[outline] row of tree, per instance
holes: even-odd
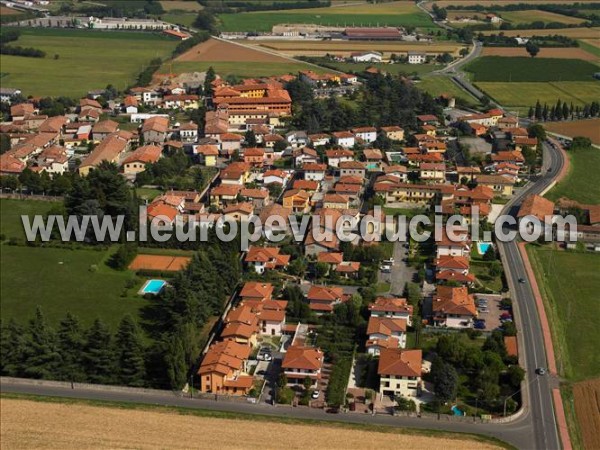
[[[542,104],[538,99],[535,106],[530,107],[528,113],[528,117],[533,119],[546,121],[549,120],[555,121],[568,120],[572,120],[584,118],[591,118],[600,116],[600,102],[596,101],[582,105],[574,106],[572,102],[569,104],[558,99],[556,104],[550,106],[546,103]]]

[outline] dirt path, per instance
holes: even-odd
[[[248,449],[282,448],[291,449],[351,449],[355,448],[394,449],[402,448],[421,449],[442,448],[446,450],[464,450],[469,449],[488,450],[500,448],[491,444],[464,439],[439,438],[392,433],[383,433],[325,426],[297,425],[260,421],[225,419],[160,412],[83,405],[40,402],[2,398],[0,404],[2,415],[0,434],[3,449],[24,448],[72,449],[91,448],[169,448]]]

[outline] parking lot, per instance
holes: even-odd
[[[500,316],[507,311],[505,311],[500,309],[500,302],[502,298],[500,295],[475,294],[475,299],[478,306],[478,319],[485,319],[485,327],[480,330],[485,331],[492,331],[501,326]]]

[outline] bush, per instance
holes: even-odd
[[[294,391],[291,388],[287,387],[283,387],[285,388],[281,388],[277,389],[276,401],[280,404],[291,404],[293,399],[295,395]]]

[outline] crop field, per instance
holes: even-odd
[[[481,89],[488,95],[504,106],[529,108],[530,106],[534,106],[538,99],[541,103],[555,104],[558,99],[562,101],[573,102],[574,105],[582,105],[585,103],[589,103],[591,99],[600,98],[600,84],[596,81],[591,81],[587,82],[542,82],[538,83],[532,82],[509,83],[501,82],[478,82],[477,86]]]
[[[299,40],[295,41],[245,41],[247,44],[261,46],[291,56],[322,56],[333,53],[337,55],[348,56],[354,52],[367,51],[380,51],[386,59],[393,53],[400,54],[404,54],[410,51],[419,51],[426,52],[430,54],[439,54],[447,52],[456,56],[464,46],[456,43],[439,43],[425,44],[398,42],[347,41],[310,41]]]
[[[516,37],[519,36],[525,37],[536,36],[545,36],[558,34],[576,39],[597,39],[600,32],[600,27],[595,27],[589,28],[584,27],[580,28],[549,29],[503,30],[504,35]],[[481,31],[483,35],[497,34],[498,30]]]
[[[597,180],[598,173],[600,172],[600,149],[591,147],[584,149],[580,149],[568,152],[571,166],[569,172],[565,178],[546,194],[547,199],[554,200],[564,197],[586,204],[600,204],[600,184]],[[596,291],[596,299],[598,294],[600,291]]]
[[[600,38],[596,39],[586,39],[580,40],[578,41],[581,48],[590,53],[594,55],[598,58],[600,58]]]
[[[446,433],[442,434],[427,430],[419,431],[399,428],[319,423],[304,423],[283,418],[197,410],[144,406],[81,402],[66,400],[42,399],[35,401],[24,398],[10,398],[3,396],[0,401],[2,412],[1,438],[6,448],[40,448],[57,449],[104,448],[197,448],[200,444],[202,448],[219,449],[263,449],[271,445],[265,445],[265,436],[276,448],[278,443],[285,443],[286,448],[312,448],[345,449],[357,447],[357,443],[368,443],[368,447],[382,449],[411,448],[415,449],[436,448],[459,450],[470,448],[489,450],[503,448],[499,445],[475,436]],[[310,445],[306,443],[306,436],[310,436]]]
[[[566,136],[572,137],[577,136],[589,137],[594,144],[600,145],[600,119],[590,119],[588,120],[569,121],[561,122],[551,122],[544,125],[547,130]]]
[[[289,62],[289,59],[282,57],[256,49],[242,46],[237,44],[210,38],[209,40],[197,45],[175,59],[175,61],[183,62],[188,61],[221,61],[244,62],[259,62],[274,63]]]
[[[598,66],[587,61],[572,59],[517,57],[484,56],[468,64],[464,69],[473,74],[473,81],[478,82],[539,82],[562,81],[591,81],[593,74],[599,70]]]
[[[524,3],[523,0],[440,0],[435,2],[440,8],[445,8],[451,5],[461,6],[478,5],[489,8],[495,5],[506,5]],[[539,4],[550,4],[555,3],[560,4],[583,3],[594,3],[598,0],[533,0],[529,0],[525,3],[532,5]],[[431,3],[428,3],[427,7],[431,8]]]
[[[329,67],[333,67],[337,70],[344,72],[349,72],[360,73],[370,67],[375,67],[383,72],[393,74],[412,74],[423,75],[442,67],[441,65],[427,64],[421,64],[419,65],[403,63],[393,64],[379,64],[363,63],[339,62],[326,60],[322,63]]]
[[[527,249],[536,274],[537,281],[544,299],[546,312],[550,321],[552,336],[557,356],[557,364],[561,375],[570,380],[575,381],[600,376],[600,353],[596,351],[600,336],[600,327],[597,326],[596,319],[600,313],[600,303],[597,296],[600,291],[600,273],[597,269],[600,264],[600,255],[592,253],[574,252],[553,249],[547,246],[530,246]]]
[[[504,19],[512,24],[516,25],[524,23],[530,23],[536,21],[540,21],[546,23],[556,22],[566,24],[579,24],[586,21],[585,19],[540,10],[532,9],[533,10],[513,11],[497,11],[496,13]]]
[[[161,15],[161,19],[167,22],[179,25],[182,25],[186,27],[191,27],[196,18],[196,14],[192,13],[179,12],[175,11],[174,12],[170,12]]]
[[[431,28],[435,26],[429,16],[417,8],[413,2],[402,1],[398,2],[308,9],[302,9],[279,11],[250,12],[231,14],[222,14],[218,16],[223,31],[270,31],[274,25],[289,23],[326,25],[331,26],[410,26]]]
[[[118,88],[123,89],[134,82],[137,76],[153,58],[169,56],[177,44],[175,40],[156,34],[128,32],[108,32],[81,30],[36,29],[21,29],[21,36],[15,45],[37,48],[46,52],[46,58],[34,58],[4,55],[0,56],[1,71],[9,74],[2,80],[4,86],[17,85],[26,95],[43,96],[61,96],[80,97],[90,90],[104,87],[108,84],[112,84]]]
[[[194,0],[187,0],[189,1],[181,0],[161,0],[160,2],[164,10],[168,12],[175,10],[180,11],[197,12],[203,9],[203,6]]]
[[[0,16],[18,16],[23,14],[21,11],[7,7],[3,5],[0,5]]]
[[[584,449],[595,449],[600,448],[600,433],[597,431],[600,430],[600,414],[598,414],[600,394],[600,378],[576,383],[572,387],[576,415],[578,420]]]
[[[585,48],[540,48],[540,51],[536,57],[537,58],[575,59],[590,61],[596,61],[600,60],[600,55],[596,55]],[[529,55],[524,47],[483,47],[482,56],[522,57],[529,58]]]

